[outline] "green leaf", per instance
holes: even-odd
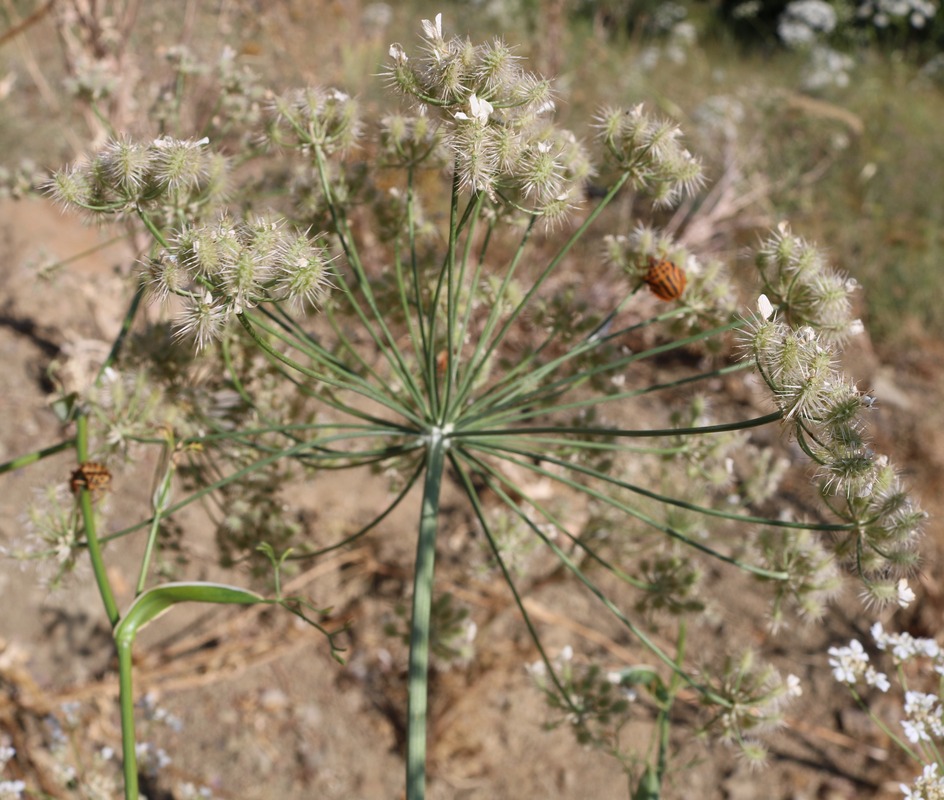
[[[179,602],[198,602],[249,605],[272,602],[250,591],[228,585],[203,582],[174,582],[150,589],[137,597],[115,630],[115,639],[119,647],[131,645],[140,629]]]

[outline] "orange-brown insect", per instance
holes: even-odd
[[[104,492],[109,487],[111,480],[111,474],[105,465],[97,462],[84,462],[71,474],[70,483],[70,489],[74,494],[79,492],[83,487],[94,493]]]
[[[650,257],[648,271],[643,279],[653,293],[662,300],[667,301],[676,300],[683,294],[687,282],[685,272],[674,263],[666,258]]]
[[[448,364],[448,352],[445,350],[441,350],[437,355],[435,361],[437,374],[443,374],[445,371]]]

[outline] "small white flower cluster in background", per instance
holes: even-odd
[[[307,87],[300,89],[293,89],[271,98],[269,119],[264,137],[265,143],[274,148],[289,147],[317,147],[323,154],[344,153],[354,147],[360,137],[362,126],[357,102],[346,93],[336,88]]]
[[[599,746],[607,739],[609,726],[621,727],[619,720],[629,716],[631,703],[637,700],[637,691],[632,680],[626,679],[631,670],[605,671],[595,664],[575,661],[573,648],[567,644],[549,664],[554,675],[549,674],[548,665],[543,661],[537,661],[525,667],[536,688],[542,692],[556,719],[547,724],[551,729],[565,723],[571,727],[581,744]],[[645,671],[647,676],[651,671],[648,667],[634,668]]]
[[[806,90],[815,92],[830,88],[843,88],[851,84],[851,74],[855,66],[855,61],[851,56],[824,45],[816,45],[811,49],[809,62],[803,70],[803,86]]]
[[[937,4],[928,0],[866,0],[859,5],[856,16],[863,19],[869,20],[878,28],[888,27],[895,18],[906,19],[912,27],[919,29],[924,28],[937,12]]]
[[[24,797],[26,786],[22,780],[10,780],[0,779],[0,800],[19,800]],[[0,747],[0,774],[4,770],[5,766],[14,758],[16,750],[10,746],[5,745]]]
[[[869,715],[909,756],[926,764],[911,786],[900,784],[903,796],[912,800],[944,800],[944,781],[939,762],[940,747],[944,740],[944,705],[941,694],[941,678],[944,674],[944,651],[934,639],[911,636],[908,632],[888,633],[881,622],[876,622],[870,630],[876,649],[889,655],[896,670],[902,693],[901,731],[909,744],[905,743],[868,708]],[[834,678],[847,686],[860,704],[865,704],[858,690],[860,684],[887,693],[892,689],[888,674],[875,669],[863,644],[857,640],[851,640],[848,646],[832,647],[828,650],[829,662]],[[914,600],[914,594],[905,581],[899,583],[900,604],[904,606]],[[936,690],[929,692],[910,687],[908,681],[923,680]],[[911,667],[905,671],[904,665],[911,663]]]
[[[811,45],[821,37],[830,33],[836,28],[837,16],[832,6],[823,0],[795,0],[786,6],[778,21],[777,29],[780,39],[790,47],[803,47]]]

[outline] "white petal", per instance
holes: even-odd
[[[431,22],[430,20],[422,20],[422,26],[424,34],[427,38],[441,40],[442,38],[442,14],[438,13],[435,18],[435,21]]]
[[[765,294],[761,294],[758,298],[757,304],[758,310],[763,319],[767,320],[773,315],[774,309],[769,299]]]

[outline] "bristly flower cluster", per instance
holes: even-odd
[[[257,217],[238,222],[224,215],[215,224],[183,229],[149,266],[149,284],[153,294],[163,301],[175,295],[184,301],[178,329],[179,337],[193,337],[200,350],[219,337],[232,316],[265,302],[288,301],[300,310],[318,306],[328,292],[330,253],[322,237],[310,238],[307,234],[289,231],[277,220],[266,217]]]
[[[836,277],[817,250],[781,227],[761,248],[758,260],[766,285],[776,293],[772,299],[762,295],[759,304],[760,312],[746,329],[745,351],[754,362],[798,444],[818,466],[817,481],[826,504],[848,526],[849,534],[839,534],[837,552],[854,556],[860,573],[868,579],[869,598],[880,603],[893,601],[895,581],[917,564],[916,544],[926,515],[904,489],[887,457],[876,454],[865,439],[860,413],[875,401],[863,393],[838,369],[839,353],[835,345],[861,328],[859,321],[850,319],[848,294],[855,284]]]
[[[734,318],[737,305],[737,294],[726,265],[716,260],[705,263],[666,233],[644,225],[637,225],[629,235],[608,235],[604,237],[604,256],[607,261],[622,270],[635,285],[642,285],[652,259],[667,259],[680,267],[685,275],[687,284],[679,300],[680,312],[671,324],[672,333],[681,336],[700,330],[729,323]],[[717,337],[706,343],[709,348],[721,346],[723,340]]]
[[[787,323],[794,327],[811,326],[820,338],[840,344],[863,330],[861,321],[852,317],[850,295],[858,286],[854,280],[840,274],[829,266],[822,252],[812,244],[791,233],[783,222],[761,245],[756,253],[755,262],[763,282],[763,290],[773,305],[780,309]]]
[[[572,132],[555,127],[547,117],[555,108],[549,83],[522,69],[509,47],[499,39],[479,46],[459,37],[443,38],[440,14],[435,20],[422,22],[427,51],[424,57],[411,60],[400,45],[392,45],[389,52],[392,61],[386,72],[392,86],[425,109],[434,108],[440,111],[443,141],[453,156],[459,184],[473,192],[484,192],[493,200],[501,199],[544,216],[550,223],[560,219],[581,200],[584,179],[591,174],[590,160]]]
[[[640,104],[630,109],[604,108],[597,117],[600,139],[620,170],[630,175],[630,184],[635,190],[648,192],[658,206],[672,206],[684,195],[694,193],[703,185],[704,181],[700,162],[680,142],[682,131],[675,123],[650,116]]]
[[[272,98],[269,119],[265,134],[266,143],[276,148],[287,147],[291,148],[315,146],[325,153],[345,153],[355,146],[361,133],[361,125],[358,106],[355,100],[341,90],[316,87],[293,89]]]
[[[711,687],[713,702],[704,699],[713,715],[705,727],[740,748],[743,757],[752,765],[760,765],[766,760],[767,751],[759,736],[782,725],[784,710],[790,700],[802,694],[802,687],[798,676],[788,675],[786,679],[770,665],[760,662],[752,651],[748,650],[739,657],[728,657],[719,671],[703,674],[704,685]]]
[[[119,216],[171,208],[192,210],[219,202],[225,194],[228,168],[225,158],[206,147],[207,140],[189,141],[162,137],[145,144],[122,138],[110,141],[97,153],[85,161],[55,173],[46,187],[56,202],[66,207],[90,213]]]

